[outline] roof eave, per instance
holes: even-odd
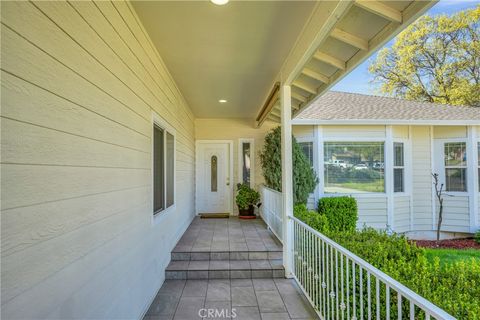
[[[389,119],[344,119],[346,120],[338,119],[331,120],[315,119],[292,119],[292,125],[417,125],[415,126],[424,125],[437,125],[448,126],[471,125],[480,125],[480,120],[411,120]]]

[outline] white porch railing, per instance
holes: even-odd
[[[260,208],[260,213],[263,219],[270,229],[276,236],[282,242],[282,220],[283,222],[282,213],[282,193],[269,188],[262,185],[260,189],[262,206]]]
[[[293,274],[303,291],[322,319],[433,319],[456,319],[444,311],[346,249],[294,217],[289,217],[293,223]]]

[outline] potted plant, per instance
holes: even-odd
[[[239,211],[239,218],[244,219],[255,219],[256,217],[254,211],[255,207],[260,207],[260,194],[256,191],[248,186],[247,184],[243,184],[239,183],[237,186],[236,204],[237,204]]]

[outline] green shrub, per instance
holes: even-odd
[[[322,233],[328,233],[329,229],[328,220],[325,215],[319,214],[319,213],[309,209],[303,204],[299,204],[294,206],[294,216],[316,230]]]
[[[318,205],[318,212],[326,216],[329,222],[330,230],[335,232],[340,231],[355,231],[358,217],[356,200],[351,197],[344,196],[340,197],[328,197],[320,199]]]
[[[239,183],[237,186],[236,205],[242,210],[246,210],[251,206],[257,206],[260,200],[260,193],[253,189],[248,185]]]
[[[295,204],[306,203],[310,194],[314,191],[318,181],[317,175],[294,137],[292,137],[293,171],[293,198]],[[281,128],[277,127],[267,134],[265,138],[265,143],[260,156],[262,171],[265,181],[266,186],[275,190],[281,191]]]
[[[480,229],[475,233],[475,237],[474,238],[476,242],[480,244]]]

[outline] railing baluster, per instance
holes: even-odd
[[[389,320],[390,318],[390,289],[388,285],[386,285],[386,319]]]
[[[412,300],[411,302],[410,300],[410,319],[413,320],[415,319],[415,305]]]
[[[330,318],[335,319],[335,313],[336,315],[335,309],[334,290],[334,271],[333,252],[334,248],[331,246],[329,246],[330,250],[330,256],[329,254],[330,260],[330,287],[329,292],[331,304],[332,316],[333,317]]]
[[[379,280],[380,279],[376,278],[376,316],[377,320],[380,320],[380,307],[381,309],[380,302],[380,285]]]
[[[364,319],[364,311],[363,286],[363,269],[360,265],[359,268],[359,283],[360,289],[359,287],[360,299],[360,319]]]
[[[336,274],[335,279],[335,289],[336,293],[335,297],[336,307],[336,319],[339,320],[339,300],[338,277],[338,252],[335,248],[335,270]]]
[[[397,293],[397,307],[398,319],[401,320],[402,318],[402,297],[400,293],[398,291]]]
[[[342,311],[341,312],[341,316],[342,320],[344,320],[345,312],[344,290],[344,256],[343,253],[340,257],[341,263],[340,261],[341,267],[340,266],[341,274],[341,303],[340,307]]]
[[[346,261],[346,279],[347,285],[346,283],[347,294],[346,292],[347,298],[347,319],[351,319],[350,316],[350,283],[349,279],[350,275],[349,268],[350,262],[349,264],[350,259],[347,258]]]
[[[356,280],[355,271],[356,267],[354,262],[352,259],[352,278],[353,286],[352,290],[353,294],[353,314],[352,319],[356,319],[357,312],[356,305]]]
[[[367,284],[368,296],[367,294],[368,300],[368,311],[367,309],[368,315],[368,319],[370,320],[371,318],[371,279],[370,274],[367,270]]]
[[[325,294],[325,287],[324,285],[326,280],[325,267],[325,243],[326,242],[322,241],[322,281],[321,285],[322,289],[322,297],[323,303],[324,315],[326,315],[328,314],[327,310]]]
[[[325,296],[327,307],[327,319],[331,319],[330,316],[330,309],[331,311],[330,304],[330,300],[329,289],[330,283],[329,268],[330,270],[329,261],[329,246],[327,243],[325,247],[326,252],[325,261],[326,268],[325,273],[326,274],[325,291],[326,292]]]

